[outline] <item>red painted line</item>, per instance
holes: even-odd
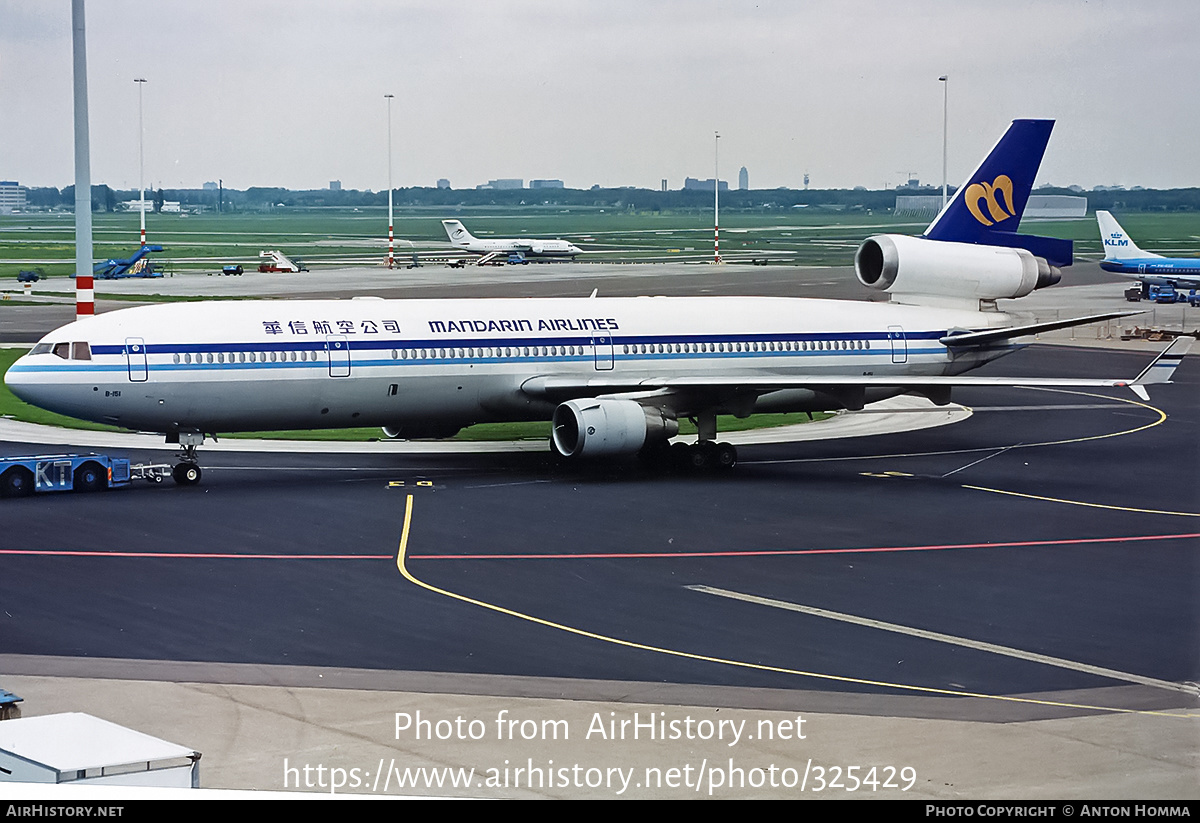
[[[798,556],[803,555],[931,551],[963,549],[1028,547],[1167,540],[1200,538],[1200,533],[1186,533],[1119,537],[956,544],[913,546],[779,550],[756,550],[693,552],[593,553],[581,554],[523,554],[409,555],[409,559],[438,560],[522,559],[637,559],[658,558],[662,559],[708,557]]]

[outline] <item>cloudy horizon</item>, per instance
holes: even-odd
[[[1037,184],[1168,188],[1200,186],[1200,149],[1194,140],[1198,78],[1190,53],[1200,6],[1171,0],[1133,4],[1063,0],[1007,3],[756,2],[510,1],[446,5],[427,0],[326,2],[93,0],[86,6],[92,182],[126,190],[138,187],[138,77],[144,77],[146,185],[153,188],[196,188],[221,178],[231,190],[262,186],[318,190],[339,179],[345,189],[387,189],[387,100],[392,100],[393,183],[397,187],[434,186],[440,177],[466,189],[496,178],[561,179],[569,188],[682,186],[684,177],[712,178],[715,131],[720,131],[720,177],[736,185],[738,167],[747,166],[751,188],[803,188],[806,172],[813,188],[892,188],[914,175],[926,184],[941,185],[943,75],[949,75],[949,183],[961,182],[1015,117],[1046,117],[1058,121]],[[60,188],[73,184],[70,3],[66,0],[0,0],[0,104],[6,132],[0,143],[0,179]]]

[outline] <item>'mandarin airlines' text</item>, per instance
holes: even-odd
[[[514,319],[510,320],[475,320],[427,321],[432,333],[456,333],[473,332],[477,333],[535,331],[534,321],[526,319]],[[620,327],[614,318],[548,318],[536,320],[536,331],[543,332],[599,330],[603,331],[616,330]]]

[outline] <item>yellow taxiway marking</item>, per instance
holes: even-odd
[[[1200,694],[1200,687],[1190,684],[1167,681],[989,643],[819,608],[701,585],[691,585],[686,588],[699,592],[756,604],[815,616],[982,651],[1128,682],[1196,695]]]
[[[1103,504],[1037,495],[978,486],[964,484],[962,488],[1048,502],[1103,509],[1139,513],[1191,517],[1200,517],[1200,513],[1161,510]]]
[[[414,496],[410,493],[407,497],[403,526],[396,561],[399,573],[412,584],[431,592],[485,609],[585,638],[629,648],[657,653],[673,657],[741,668],[839,682],[888,688],[941,696],[968,697],[1006,702],[1103,712],[1190,718],[1197,716],[1195,712],[1176,712],[1154,711],[1109,707],[944,689],[835,675],[716,657],[650,645],[599,634],[523,613],[440,588],[416,578],[407,568],[405,561],[412,520]]]

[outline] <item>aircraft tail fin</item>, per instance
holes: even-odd
[[[1055,266],[1069,266],[1072,261],[1072,243],[1068,240],[1021,235],[1017,232],[1054,124],[1053,120],[1014,120],[1006,132],[981,164],[956,192],[954,196],[925,231],[924,237],[935,240],[1007,247],[1024,248]]]
[[[456,245],[461,245],[476,240],[459,220],[448,219],[441,222],[451,242]]]
[[[1160,256],[1142,251],[1128,235],[1112,215],[1107,211],[1097,210],[1096,215],[1106,260],[1119,260],[1123,259]]]

